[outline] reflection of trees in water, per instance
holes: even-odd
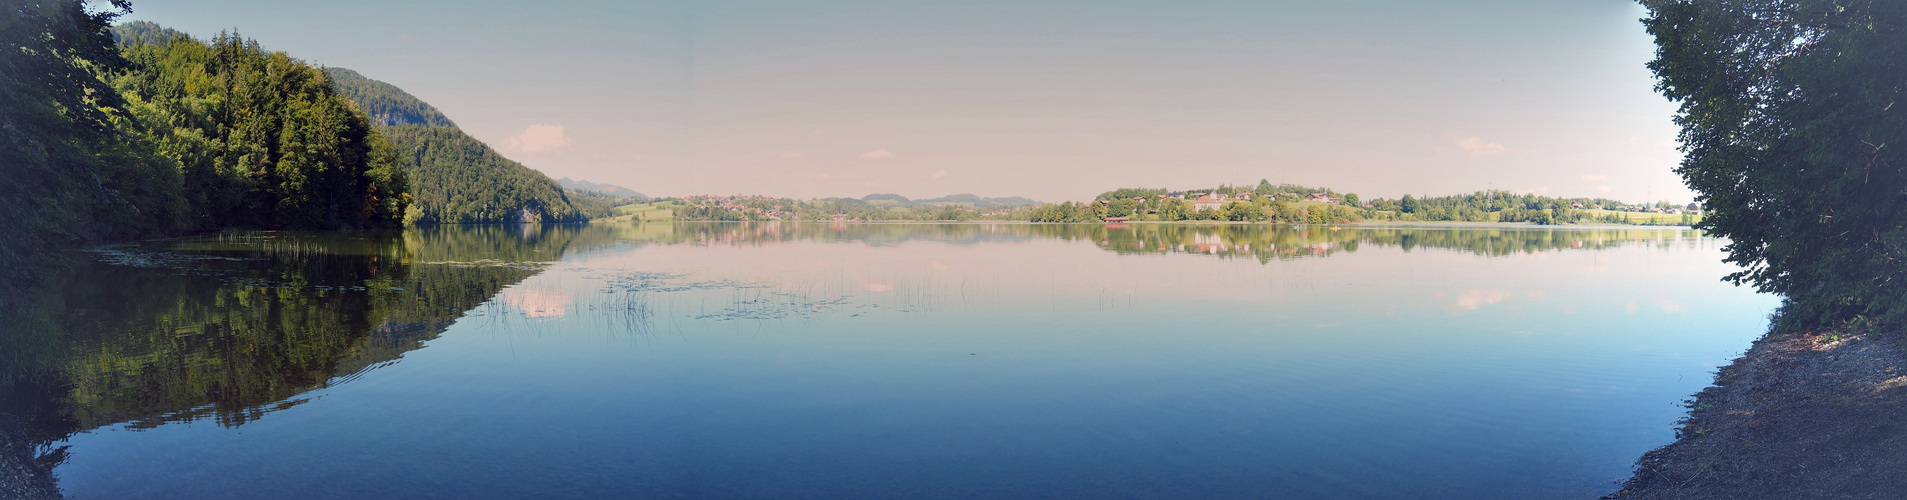
[[[1393,247],[1408,251],[1427,248],[1492,256],[1574,249],[1600,249],[1639,244],[1663,245],[1700,237],[1692,230],[1639,229],[1592,227],[1407,227],[1351,226],[1329,227],[1247,226],[1129,225],[1124,228],[1087,229],[1087,238],[1102,247],[1121,253],[1194,253],[1255,258],[1261,261],[1327,256],[1340,252],[1354,252],[1365,246]]]
[[[1277,260],[1322,257],[1373,247],[1417,251],[1429,249],[1495,256],[1564,250],[1696,244],[1701,234],[1688,229],[1576,226],[1388,226],[1354,225],[1342,226],[1147,224],[902,223],[732,222],[679,222],[644,225],[623,235],[632,239],[671,245],[712,246],[761,246],[804,241],[892,245],[916,240],[960,244],[1054,240],[1085,242],[1122,254],[1180,253],[1256,259],[1263,263]],[[757,290],[753,285],[707,282],[697,286],[734,288],[733,296],[714,300],[704,296],[687,305],[689,319],[721,321],[743,319],[768,321],[817,317],[822,311],[846,311],[849,318],[887,308],[887,312],[932,311],[934,299],[950,291],[901,279],[881,283],[797,285],[798,293]],[[656,292],[688,291],[682,276],[634,273],[619,279],[617,286]],[[677,295],[662,295],[647,302],[650,309],[683,307]],[[1130,306],[1132,297],[1100,296],[1100,308]],[[668,318],[674,315],[661,312],[644,318]],[[854,296],[856,305],[843,301]]]
[[[421,347],[466,314],[487,316],[479,321],[505,321],[505,305],[496,295],[560,258],[644,243],[699,245],[765,245],[801,240],[889,245],[918,240],[963,244],[1056,240],[1086,242],[1120,253],[1184,252],[1266,260],[1330,255],[1366,246],[1446,249],[1484,255],[1693,241],[1695,232],[1612,228],[1460,227],[1312,227],[1224,225],[854,224],[802,223],[678,223],[629,225],[443,227],[387,233],[232,233],[109,248],[84,256],[39,290],[0,292],[0,469],[36,470],[39,481],[64,455],[51,445],[78,431],[121,423],[143,428],[177,421],[208,420],[234,427],[301,403],[303,393],[353,379]],[[937,298],[969,293],[965,282],[955,292],[948,284],[891,277],[872,281],[777,284],[693,280],[683,276],[608,269],[594,274],[605,285],[565,307],[586,308],[611,331],[650,336],[664,319],[778,321],[933,311]],[[1101,308],[1129,304],[1130,297],[1103,296]]]
[[[64,455],[50,446],[74,432],[120,423],[139,428],[180,421],[210,420],[224,426],[238,426],[305,401],[299,394],[354,379],[365,371],[387,365],[441,333],[465,312],[490,300],[498,291],[541,271],[540,263],[559,259],[565,252],[600,248],[617,240],[612,229],[577,226],[501,226],[376,233],[231,233],[112,247],[78,259],[56,279],[35,290],[6,292],[0,303],[0,425],[0,468],[27,467],[41,477]]]

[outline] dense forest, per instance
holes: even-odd
[[[206,43],[149,26],[115,28],[121,51],[133,70],[108,75],[107,80],[124,100],[123,109],[130,115],[125,128],[141,137],[157,156],[177,163],[179,181],[165,183],[182,203],[183,215],[188,228],[249,227],[316,229],[394,227],[409,203],[407,180],[390,145],[375,133],[365,115],[349,100],[337,92],[326,72],[284,54],[262,50],[257,42],[223,32]],[[137,213],[157,210],[132,204],[126,208]],[[165,206],[166,200],[148,199],[149,207]]]
[[[327,71],[342,92],[357,103],[395,147],[414,187],[414,204],[403,220],[411,224],[510,222],[581,222],[589,217],[576,207],[559,184],[542,173],[505,158],[487,145],[463,132],[437,109],[390,84],[368,78],[348,69],[330,67]]]
[[[0,132],[0,206],[16,223],[16,231],[0,244],[0,281],[34,280],[48,250],[108,239],[143,237],[226,227],[281,228],[360,228],[397,226],[409,202],[407,181],[393,151],[354,104],[337,94],[323,70],[230,33],[204,42],[144,24],[121,30],[130,43],[117,44],[111,23],[128,4],[116,1],[108,10],[92,11],[80,1],[8,2],[0,21]]]
[[[131,6],[121,0],[95,10],[81,1],[26,2],[8,0],[0,22],[0,136],[0,208],[16,220],[16,234],[0,243],[0,284],[41,280],[52,249],[109,241],[222,229],[370,229],[412,224],[534,221],[559,222],[585,221],[590,213],[606,214],[619,200],[590,200],[587,208],[578,208],[554,180],[506,158],[460,130],[440,111],[391,85],[339,68],[323,69],[232,32],[201,39],[148,22],[112,23]]]

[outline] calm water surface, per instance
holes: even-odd
[[[1681,402],[1763,331],[1776,299],[1719,282],[1723,243],[1683,229],[1484,227],[1346,227],[724,224],[448,227],[389,234],[244,233],[116,246],[80,255],[67,277],[12,313],[0,424],[22,426],[65,462],[54,470],[68,498],[646,497],[651,498],[1256,498],[1590,498],[1609,492],[1641,452],[1670,441]]]

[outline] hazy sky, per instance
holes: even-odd
[[[1687,201],[1690,195],[1671,170],[1677,162],[1671,104],[1655,93],[1645,66],[1654,51],[1634,3],[1616,0],[1474,1],[922,1],[329,1],[325,2],[134,0],[134,15],[204,37],[227,28],[317,64],[345,67],[397,85],[438,107],[464,129],[512,158],[550,174],[622,185],[650,195],[763,194],[804,198],[890,192],[920,198],[965,192],[1053,200],[1082,199],[1119,186],[1190,188],[1260,180],[1327,186],[1367,197],[1457,193],[1492,188],[1570,196]]]

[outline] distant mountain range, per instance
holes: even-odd
[[[972,208],[1004,208],[1044,204],[1041,202],[1021,197],[986,198],[969,193],[957,194],[938,198],[913,200],[897,194],[877,194],[866,195],[861,200],[870,204],[914,207],[923,206],[942,206],[951,205]]]
[[[557,180],[558,184],[567,189],[578,191],[592,192],[627,198],[648,198],[648,196],[630,189],[615,185],[595,183],[583,180],[573,180],[565,177]]]

